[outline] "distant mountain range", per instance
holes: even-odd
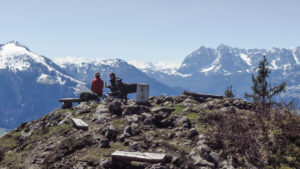
[[[17,42],[11,42],[0,46],[0,104],[0,127],[12,129],[24,121],[29,121],[36,119],[60,106],[58,99],[66,97],[78,97],[81,91],[89,91],[90,82],[94,77],[94,72],[101,72],[105,80],[108,81],[108,73],[115,72],[118,76],[122,78],[125,83],[146,83],[151,85],[151,95],[178,95],[183,89],[168,86],[148,76],[144,73],[133,66],[122,60],[118,59],[105,59],[100,61],[82,62],[78,63],[62,62],[58,65],[48,58],[31,52],[27,47]]]
[[[268,60],[271,72],[270,82],[275,85],[284,81],[287,82],[287,92],[280,97],[287,98],[299,98],[300,94],[300,47],[287,49],[283,48],[259,49],[245,49],[235,48],[221,44],[216,49],[208,48],[203,46],[186,56],[181,65],[168,71],[162,68],[158,69],[150,65],[148,67],[146,63],[142,64],[140,63],[135,65],[141,69],[141,70],[149,76],[154,78],[170,86],[176,86],[183,87],[187,89],[203,93],[222,94],[227,86],[232,85],[238,97],[243,97],[246,91],[250,91],[252,83],[251,80],[251,74],[255,74],[260,60],[265,54]]]
[[[104,59],[95,61],[95,60],[86,61],[79,58],[72,58],[68,57],[70,58],[58,59],[53,60],[63,69],[70,75],[75,78],[85,82],[90,86],[91,79],[94,78],[95,72],[101,72],[101,77],[105,82],[109,83],[109,73],[113,72],[120,78],[121,78],[124,83],[144,83],[149,84],[151,88],[150,95],[154,96],[167,95],[177,95],[181,93],[183,89],[179,87],[171,87],[164,84],[153,78],[148,76],[139,69],[123,60],[119,59]]]
[[[127,62],[120,59],[104,59],[96,61],[69,57],[52,60],[43,56],[31,52],[27,47],[17,42],[11,42],[6,44],[0,45],[0,113],[0,127],[11,129],[17,126],[22,122],[36,119],[60,106],[57,99],[65,97],[78,97],[80,92],[89,90],[90,82],[94,76],[94,72],[101,72],[104,80],[108,83],[108,76],[110,72],[114,72],[126,83],[145,83],[150,84],[150,94],[155,96],[164,95],[176,95],[180,94],[185,90],[189,90],[202,93],[218,94],[222,95],[226,87],[232,84],[235,91],[238,97],[243,97],[244,92],[249,91],[251,86],[251,74],[255,73],[259,60],[261,60],[263,55],[266,55],[269,62],[272,73],[270,79],[274,84],[278,84],[284,81],[288,83],[287,92],[281,97],[288,98],[299,98],[300,94],[300,47],[287,49],[271,48],[273,49],[241,49],[228,46],[222,44],[215,49],[209,48],[203,46],[186,56],[181,65],[172,64],[130,61]]]
[[[72,77],[67,75],[66,72],[49,59],[31,52],[28,48],[17,42],[13,42],[0,46],[0,94],[0,127],[9,128],[15,127],[24,121],[29,121],[40,117],[48,111],[56,109],[59,104],[56,99],[63,97],[71,97],[78,94],[81,90],[86,90],[86,83],[75,79]]]

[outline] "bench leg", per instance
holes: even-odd
[[[72,102],[64,102],[62,108],[64,109],[68,109],[72,108]]]

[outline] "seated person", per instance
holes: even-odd
[[[110,81],[111,85],[107,86],[106,87],[110,89],[110,93],[108,93],[112,96],[119,96],[119,93],[120,91],[117,85],[116,81],[117,79],[115,73],[111,72],[109,76],[110,76]]]
[[[100,73],[98,71],[95,75],[95,78],[92,80],[91,89],[92,92],[97,94],[99,97],[102,96],[103,92],[104,82],[100,77]],[[98,101],[100,101],[100,98],[98,98]]]

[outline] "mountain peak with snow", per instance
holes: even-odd
[[[253,71],[261,58],[265,54],[270,64],[270,68],[274,70],[281,69],[285,69],[294,65],[299,65],[300,55],[300,48],[293,48],[287,49],[274,47],[270,49],[244,49],[232,47],[224,44],[220,44],[216,49],[201,46],[200,48],[194,51],[185,58],[182,64],[178,70],[181,73],[188,73],[201,72],[206,74],[210,72],[220,73],[227,74],[230,72]]]
[[[79,87],[83,89],[84,83],[69,76],[63,73],[62,69],[54,63],[49,59],[43,56],[34,53],[30,51],[27,47],[17,41],[13,41],[8,43],[1,46],[0,49],[0,70],[11,72],[16,74],[20,72],[38,72],[36,78],[31,80],[38,82],[36,83],[51,85],[57,84],[61,85],[65,85],[68,81],[73,83],[78,87],[74,87],[74,91],[76,94]]]

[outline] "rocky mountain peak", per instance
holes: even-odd
[[[215,99],[199,100],[189,96],[182,95],[174,97],[163,96],[159,97],[151,97],[148,104],[141,105],[130,99],[127,105],[123,104],[119,99],[109,97],[104,99],[102,103],[98,104],[94,102],[84,102],[71,109],[58,109],[37,120],[23,124],[0,139],[0,166],[12,168],[17,166],[21,167],[30,168],[34,167],[41,168],[45,167],[52,168],[92,167],[105,168],[146,168],[151,169],[156,167],[177,169],[188,166],[195,168],[202,166],[209,168],[214,168],[217,166],[231,166],[231,164],[215,150],[208,145],[209,140],[206,131],[205,123],[199,123],[199,119],[205,118],[201,112],[204,110],[211,112],[215,110],[226,112],[243,110],[252,108],[250,103],[237,99]],[[158,164],[152,164],[146,163],[134,164],[118,161],[111,160],[110,155],[117,150],[128,151],[164,153],[168,155],[167,156],[164,163]],[[74,118],[79,119],[88,124],[87,128],[78,128],[72,120]],[[19,159],[13,163],[9,163],[8,158],[11,154],[15,156]]]
[[[255,168],[270,165],[261,159],[270,150],[260,146],[267,144],[260,139],[263,135],[259,121],[254,120],[258,115],[252,111],[252,104],[237,98],[215,99],[210,98],[202,99],[184,95],[170,97],[166,96],[150,97],[148,104],[138,104],[133,100],[129,100],[127,104],[123,104],[118,98],[106,97],[101,103],[89,102],[83,102],[71,109],[58,109],[37,120],[22,124],[16,129],[11,131],[0,139],[0,166],[11,168],[78,168],[131,169],[174,169],[189,168],[193,169],[204,167],[209,169],[222,168]],[[111,154],[116,151],[160,153],[166,155],[162,162],[154,164],[143,162],[136,163],[124,160],[113,160]],[[297,142],[291,141],[283,146],[289,146],[293,158],[286,164],[292,167],[298,166],[299,162],[293,159],[300,153],[298,149],[292,146],[300,146]],[[277,128],[272,137],[283,132],[278,139],[294,137],[298,137],[300,133],[287,134],[287,128],[274,124]],[[285,157],[291,157],[289,155],[272,156],[273,161],[281,161]],[[252,151],[252,148],[264,152]],[[291,121],[300,120],[296,117]],[[292,125],[285,120],[286,125]],[[9,161],[14,157],[14,162]],[[291,116],[286,113],[286,117]],[[235,150],[239,150],[238,155]]]

